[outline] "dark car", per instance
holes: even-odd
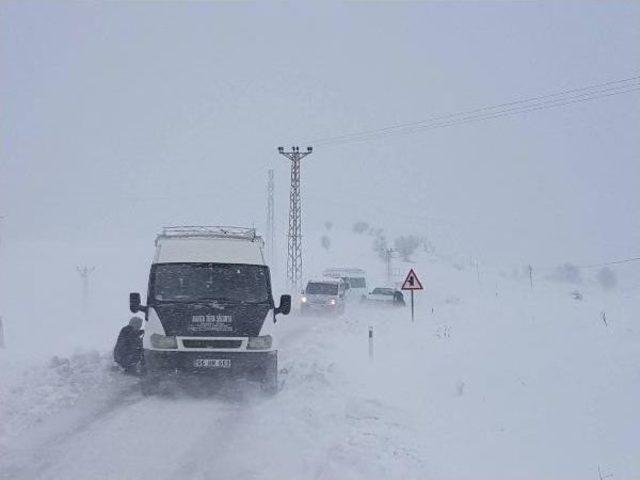
[[[376,303],[397,306],[404,306],[405,304],[404,297],[401,291],[393,288],[383,287],[377,287],[372,290],[368,295],[366,299],[367,302],[374,304]]]

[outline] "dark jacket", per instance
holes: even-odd
[[[135,329],[129,325],[127,325],[121,329],[113,353],[115,362],[125,369],[134,368],[141,360],[143,351],[142,340],[143,330]]]

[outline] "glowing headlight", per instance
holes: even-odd
[[[335,299],[331,299],[330,302],[331,305],[335,305],[336,304],[336,300]]]
[[[155,333],[150,336],[150,343],[153,348],[162,349],[177,349],[177,341],[175,336],[165,336]]]
[[[304,303],[308,302],[307,301],[307,297],[305,296],[304,296],[301,298],[301,302]]]
[[[263,350],[270,349],[272,344],[272,338],[269,334],[265,336],[249,337],[247,345],[247,349],[254,350]]]

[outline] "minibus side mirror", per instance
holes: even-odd
[[[135,292],[131,292],[129,296],[130,311],[133,313],[138,313],[136,312],[142,311],[146,312],[146,307],[141,304],[141,298],[140,293]]]
[[[290,313],[291,309],[291,295],[281,295],[280,300],[280,305],[276,308],[274,313],[276,314],[280,314],[287,315]]]

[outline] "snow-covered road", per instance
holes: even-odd
[[[361,326],[346,318],[291,318],[283,332],[281,354],[284,385],[280,395],[271,398],[263,396],[249,384],[223,390],[212,398],[143,398],[130,379],[110,377],[112,387],[82,399],[70,410],[58,414],[58,421],[47,419],[27,435],[16,439],[2,458],[3,478],[97,478],[284,478],[339,478],[389,477],[404,478],[419,477],[420,456],[413,445],[403,445],[403,412],[395,411],[366,395],[367,344],[365,328],[360,342],[355,341]],[[348,372],[362,368],[363,378],[351,378]]]
[[[634,479],[640,474],[639,424],[640,372],[638,365],[639,330],[631,315],[638,302],[632,297],[617,296],[614,303],[585,288],[585,300],[576,301],[556,284],[540,285],[533,294],[527,286],[504,280],[498,288],[477,285],[443,270],[442,276],[450,275],[449,288],[435,289],[419,298],[417,321],[411,325],[407,311],[352,309],[342,318],[303,318],[292,316],[282,320],[281,361],[283,388],[276,397],[265,397],[248,384],[226,389],[212,397],[142,397],[133,380],[110,371],[107,356],[88,355],[55,361],[53,366],[32,368],[1,391],[6,422],[1,441],[0,478],[7,479],[283,479],[568,479],[597,478],[597,469],[618,479]],[[368,357],[367,329],[374,326],[375,359]],[[598,315],[606,306],[610,323],[604,326]],[[4,358],[5,372],[22,372]]]

